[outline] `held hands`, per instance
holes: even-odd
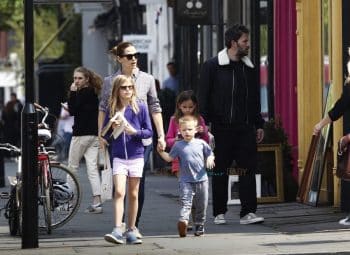
[[[166,147],[166,143],[164,137],[164,135],[160,135],[158,139],[157,148],[157,150],[159,153],[158,149],[162,151],[164,151]]]
[[[156,147],[158,153],[160,154],[165,151],[163,150],[158,146],[157,145],[157,149]]]
[[[215,165],[214,159],[215,159],[214,155],[212,155],[208,157],[206,161],[206,167],[209,169],[213,169]]]

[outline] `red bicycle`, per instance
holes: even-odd
[[[43,114],[41,122],[38,129],[38,182],[39,186],[38,193],[38,206],[39,229],[45,229],[49,235],[53,229],[63,225],[71,219],[78,210],[81,202],[81,191],[79,183],[76,177],[68,167],[50,158],[55,154],[54,148],[48,147],[44,145],[51,139],[51,134],[46,119],[49,114],[48,108],[35,104],[36,109]],[[10,231],[11,235],[21,234],[22,224],[22,178],[20,162],[21,162],[21,150],[10,144],[0,144],[0,150],[6,150],[16,154],[19,163],[16,177],[9,177],[11,188],[9,200],[6,207],[5,214],[9,221]]]

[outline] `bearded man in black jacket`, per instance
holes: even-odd
[[[264,122],[260,112],[260,87],[257,81],[254,66],[247,56],[249,51],[249,29],[243,25],[236,24],[228,29],[225,33],[225,44],[226,48],[219,52],[217,56],[208,60],[203,64],[198,92],[200,111],[207,123],[211,123],[211,130],[215,138],[215,149],[216,165],[213,172],[212,180],[213,212],[215,224],[226,224],[225,215],[227,211],[228,187],[228,175],[232,172],[230,167],[234,164],[236,169],[240,169],[239,174],[239,192],[241,205],[240,218],[240,224],[262,223],[265,219],[255,214],[257,207],[255,172],[257,167],[257,143],[261,142],[264,136],[263,126]]]

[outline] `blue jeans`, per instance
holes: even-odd
[[[138,227],[139,219],[140,219],[143,207],[145,195],[144,188],[145,190],[145,171],[146,167],[147,167],[151,152],[152,152],[153,148],[153,144],[151,144],[149,145],[144,147],[144,167],[142,177],[140,180],[139,190],[138,197],[138,210],[135,224],[137,228]]]

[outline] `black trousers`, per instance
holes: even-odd
[[[228,177],[231,171],[232,174],[232,164],[235,160],[235,167],[244,170],[239,177],[239,193],[241,205],[240,217],[242,217],[249,213],[255,213],[257,206],[255,173],[257,165],[257,156],[256,133],[254,128],[245,124],[221,124],[213,123],[212,128],[212,132],[215,138],[215,166],[212,179],[213,216],[217,216],[219,214],[225,214],[227,210],[228,190]]]

